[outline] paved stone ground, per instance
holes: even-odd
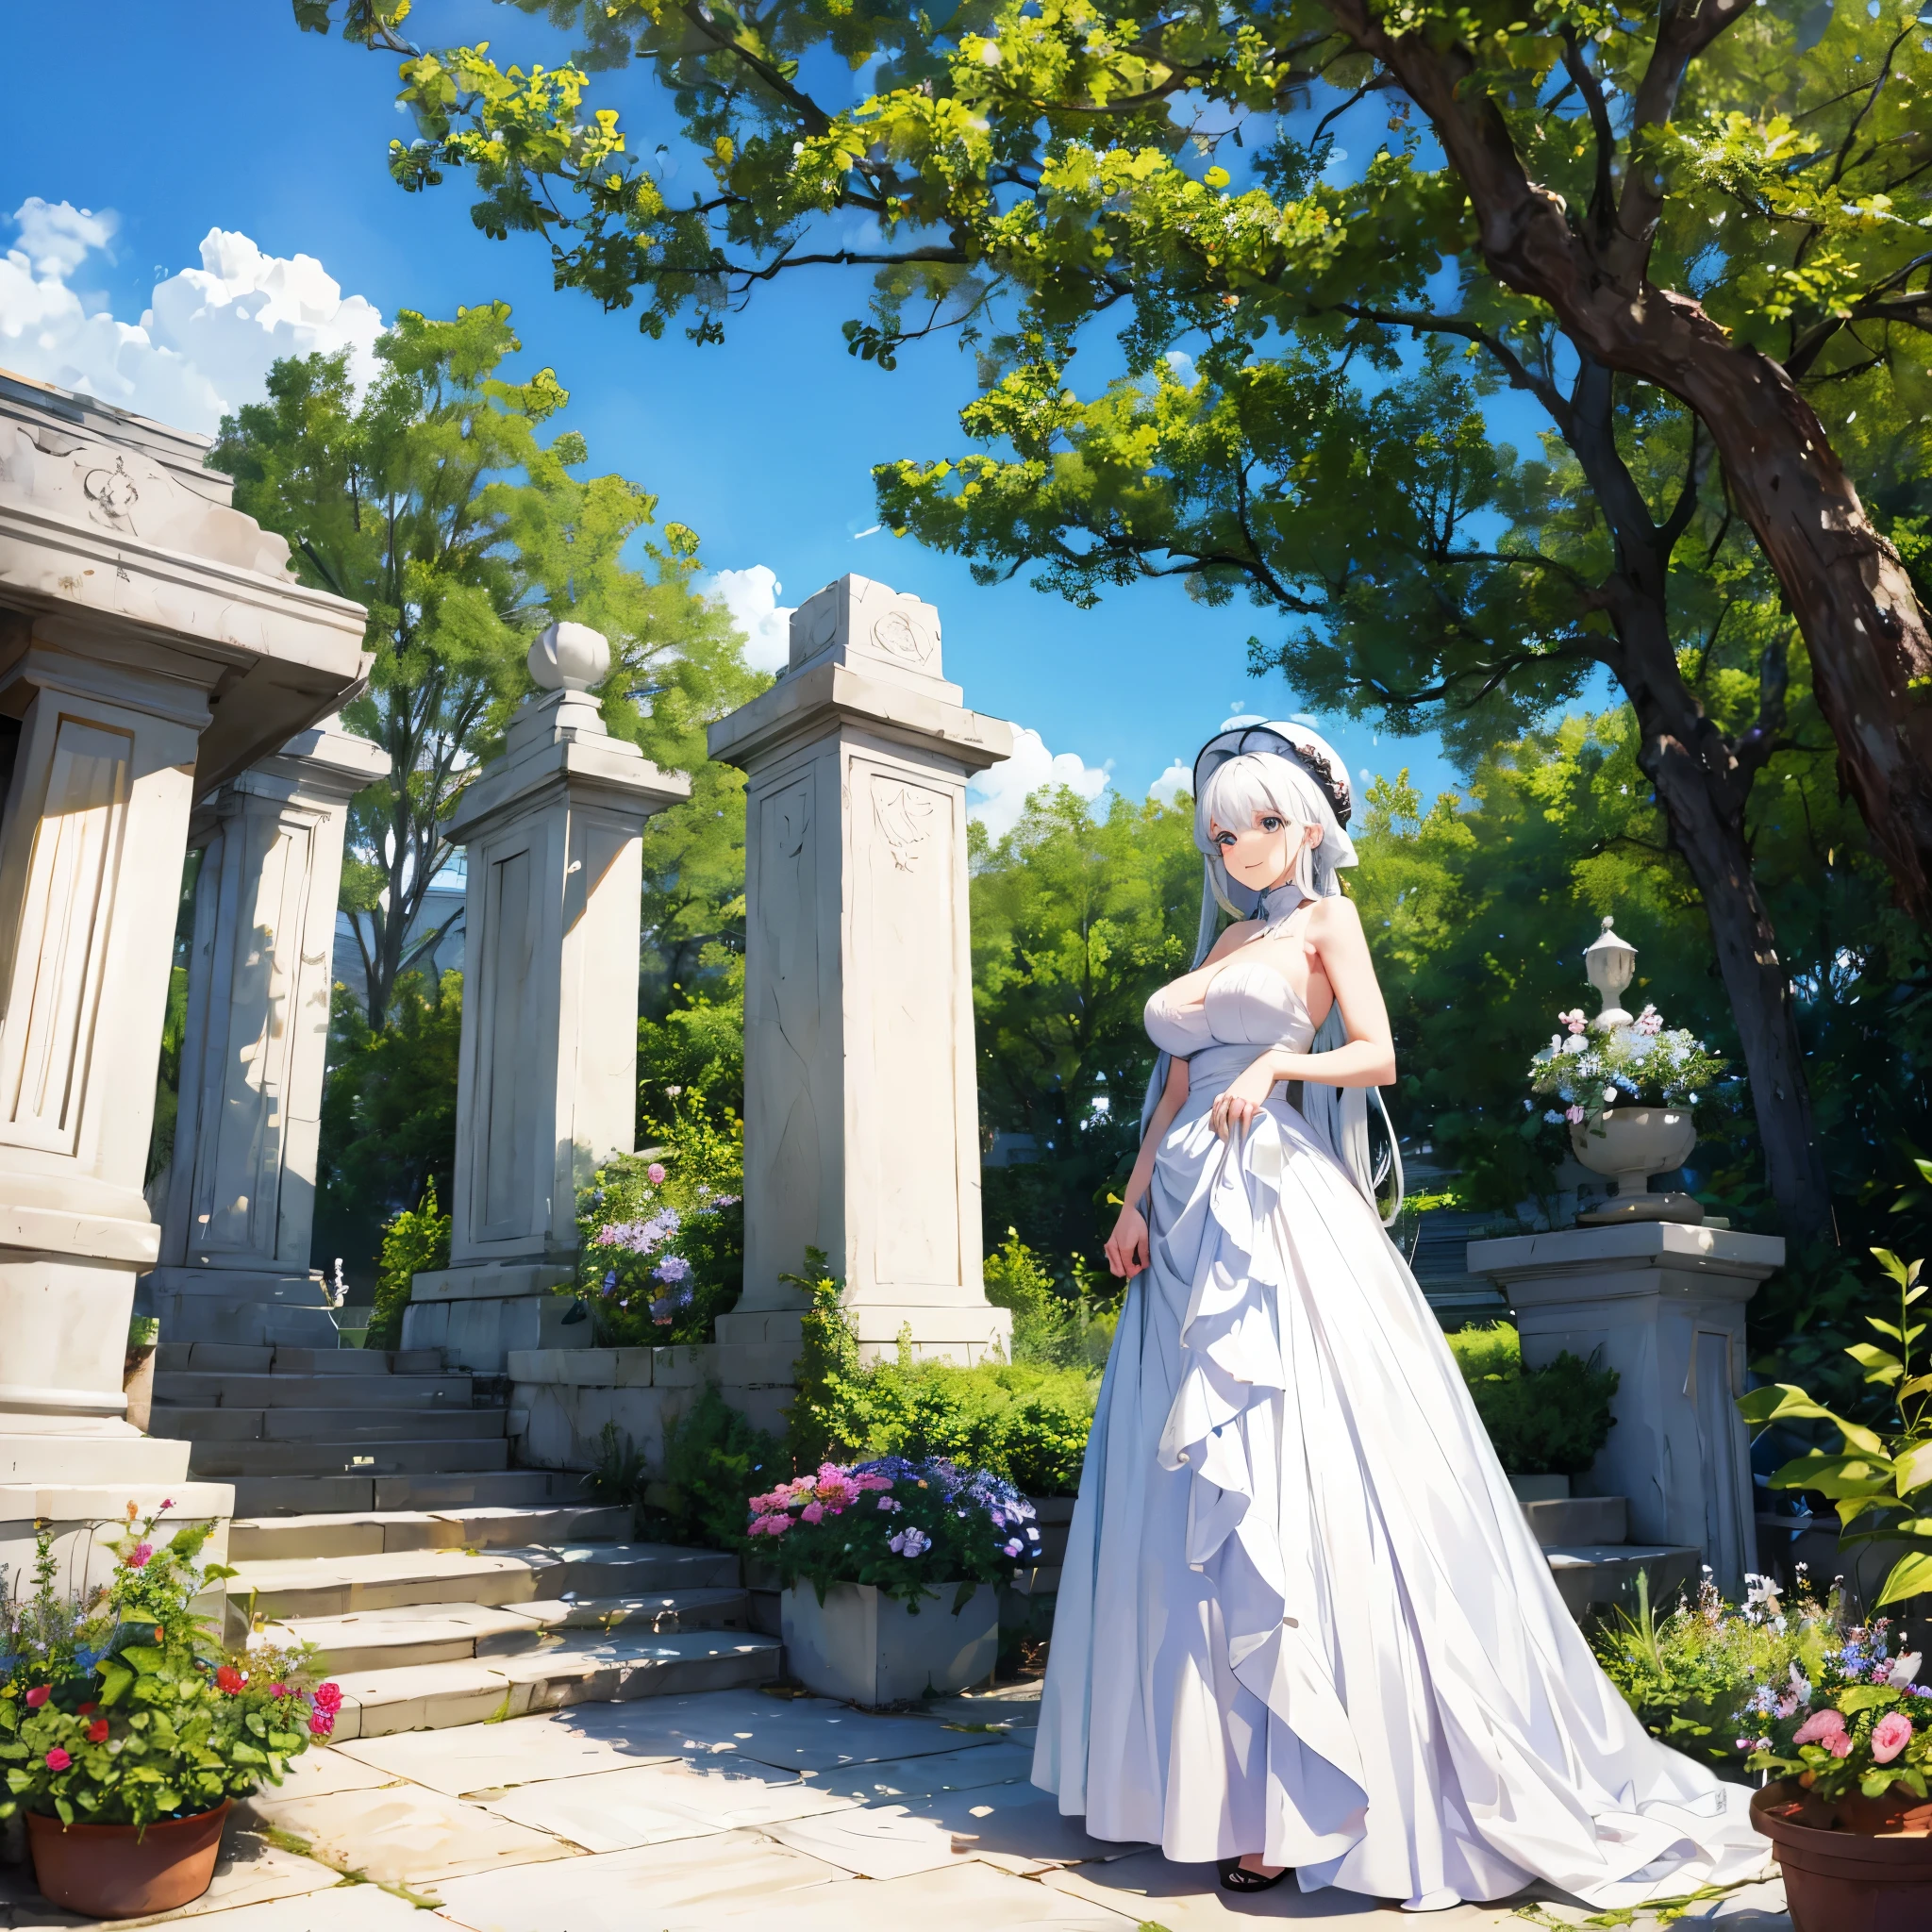
[[[436,1923],[483,1932],[998,1932],[1035,1925],[1058,1932],[1206,1932],[1240,1920],[1346,1921],[1462,1931],[1632,1924],[1544,1895],[1418,1918],[1333,1890],[1304,1897],[1290,1885],[1244,1901],[1218,1891],[1213,1867],[1171,1865],[1153,1850],[1091,1840],[1026,1780],[1036,1704],[1021,1690],[948,1702],[914,1715],[874,1716],[835,1704],[741,1690],[575,1707],[492,1724],[351,1741],[304,1757],[287,1783],[251,1802],[230,1837],[212,1890],[180,1914],[204,1932],[435,1932]],[[1722,1924],[1724,1932],[1790,1932],[1774,1882],[1693,1905],[1679,1924]],[[43,1905],[23,1868],[0,1866],[0,1927],[58,1927],[84,1923]],[[1669,1922],[1641,1913],[1637,1932]]]

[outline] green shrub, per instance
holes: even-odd
[[[1565,1351],[1544,1367],[1524,1371],[1518,1333],[1511,1325],[1499,1324],[1487,1327],[1465,1329],[1447,1338],[1499,1458],[1509,1474],[1578,1474],[1589,1468],[1606,1442],[1613,1421],[1609,1405],[1619,1384],[1619,1374]]]
[[[1073,1493],[1076,1491],[1097,1395],[1097,1377],[1089,1370],[1036,1361],[963,1366],[916,1359],[903,1339],[897,1360],[861,1365],[857,1340],[843,1314],[841,1285],[826,1271],[825,1256],[815,1249],[808,1254],[806,1276],[794,1277],[810,1294],[796,1369],[798,1392],[789,1412],[788,1447],[798,1470],[814,1470],[826,1460],[943,1457],[966,1470],[987,1469],[1033,1496]]]
[[[409,1301],[413,1277],[418,1273],[439,1271],[449,1266],[451,1217],[440,1211],[435,1182],[431,1179],[417,1208],[398,1211],[383,1228],[375,1299],[364,1345],[373,1349],[400,1347],[403,1313]]]
[[[742,1548],[749,1497],[788,1474],[790,1464],[783,1444],[725,1403],[716,1384],[708,1384],[691,1408],[666,1428],[663,1481],[653,1489],[652,1502],[665,1517],[661,1534],[671,1542],[728,1550]]]
[[[1072,1258],[1071,1292],[1057,1282],[1038,1254],[1009,1226],[1006,1242],[986,1257],[983,1275],[987,1297],[993,1305],[1012,1310],[1014,1322],[1011,1359],[1014,1363],[1097,1369],[1104,1367],[1118,1318],[1119,1299],[1076,1254]]]

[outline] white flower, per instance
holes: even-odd
[[[1906,1689],[1915,1682],[1923,1658],[1923,1653],[1914,1652],[1902,1655],[1893,1661],[1887,1681],[1892,1689]]]
[[[1604,1091],[1603,1097],[1607,1105],[1614,1104],[1618,1097],[1618,1090],[1613,1086],[1607,1086]]]
[[[1574,1033],[1562,1041],[1562,1052],[1572,1055],[1588,1052],[1590,1043],[1586,1036],[1580,1033]]]

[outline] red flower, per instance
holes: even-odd
[[[61,1747],[55,1746],[46,1753],[45,1762],[48,1769],[57,1773],[65,1771],[71,1766],[73,1761],[69,1753]]]
[[[44,1706],[51,1694],[51,1686],[42,1685],[31,1688],[26,1691],[25,1701],[28,1708],[38,1708]]]
[[[222,1665],[214,1673],[216,1687],[225,1694],[232,1696],[238,1694],[244,1689],[245,1680],[242,1674],[229,1665]]]
[[[331,1714],[340,1710],[343,1700],[339,1686],[333,1682],[325,1682],[315,1689],[311,1695],[311,1702],[316,1710]]]
[[[89,1725],[87,1733],[88,1741],[97,1744],[107,1741],[109,1732],[109,1722],[104,1718],[99,1718]]]
[[[89,1701],[78,1706],[76,1715],[86,1717],[92,1715],[98,1707],[96,1702]]]
[[[331,1734],[335,1725],[335,1715],[331,1712],[317,1710],[311,1714],[308,1724],[311,1734],[318,1738],[326,1738]]]
[[[153,1545],[144,1541],[138,1544],[128,1552],[124,1559],[127,1567],[135,1569],[144,1567],[154,1555]]]
[[[276,1682],[270,1685],[270,1694],[272,1698],[279,1699],[287,1697],[289,1693],[288,1688],[284,1683]]]

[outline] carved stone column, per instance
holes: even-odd
[[[189,1445],[145,1438],[125,1422],[122,1374],[135,1276],[156,1260],[158,1234],[142,1193],[191,804],[342,702],[367,672],[360,608],[299,587],[287,574],[287,546],[227,506],[228,481],[200,468],[205,443],[65,392],[0,376],[0,1559],[13,1555],[18,1526],[38,1514],[64,1521],[179,1481]]]
[[[774,686],[709,729],[711,755],[747,772],[746,1277],[741,1305],[718,1323],[727,1387],[788,1380],[803,1296],[780,1276],[801,1271],[808,1246],[827,1253],[868,1356],[891,1350],[907,1327],[918,1353],[972,1361],[1010,1339],[1010,1314],[987,1303],[983,1288],[976,1086],[971,982],[965,788],[970,775],[1010,756],[1010,725],[961,708],[961,690],[941,677],[939,613],[916,598],[850,575],[811,596],[791,617],[790,667]]]
[[[501,1374],[507,1352],[589,1340],[588,1324],[558,1328],[569,1304],[550,1292],[575,1272],[576,1190],[605,1158],[634,1149],[642,826],[648,816],[689,796],[690,779],[653,767],[634,744],[609,737],[590,689],[608,669],[608,644],[583,625],[554,625],[531,651],[531,674],[549,694],[525,701],[508,731],[506,748],[466,789],[446,836],[467,848],[465,969],[450,1269],[416,1275],[403,1331],[407,1347],[441,1347],[449,1366]]]
[[[328,722],[300,735],[202,802],[190,831],[201,847],[176,1134],[163,1215],[159,1266],[149,1278],[164,1341],[336,1347],[336,1325],[321,1274],[309,1267],[318,1141],[329,1018],[337,905],[349,800],[391,769],[384,751]]]

